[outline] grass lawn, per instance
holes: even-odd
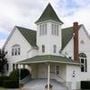
[[[5,89],[0,87],[0,90],[5,90]]]
[[[7,89],[0,87],[0,90],[21,90],[19,89]]]

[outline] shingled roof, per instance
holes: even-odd
[[[52,7],[50,3],[49,3],[44,11],[40,17],[36,22],[36,23],[48,20],[53,20],[61,23],[62,25],[63,23],[58,17],[56,13]]]
[[[37,47],[36,42],[36,31],[34,30],[29,29],[17,26],[16,26],[21,33],[30,44],[31,45],[34,47]],[[70,27],[62,29],[62,46],[61,50],[63,50],[68,43],[72,38],[73,34],[73,27]],[[79,27],[81,26],[80,24]]]
[[[70,40],[72,39],[73,35],[73,27],[70,27],[62,29],[62,46],[61,50],[63,50]],[[81,26],[82,25],[79,25],[79,29]]]
[[[65,57],[52,55],[41,55],[39,56],[35,56],[31,58],[26,59],[22,61],[17,62],[20,63],[26,64],[31,63],[42,63],[49,62],[56,63],[54,62],[59,63],[65,63],[74,64],[74,63],[71,59],[69,59]],[[79,63],[75,63],[76,64],[77,64]]]
[[[25,38],[29,43],[31,46],[36,47],[37,46],[36,43],[36,31],[34,30],[29,29],[22,27],[16,26],[17,29],[18,27],[18,29]]]

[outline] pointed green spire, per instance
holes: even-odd
[[[49,3],[44,11],[40,17],[35,23],[36,23],[48,20],[53,20],[61,23],[62,25],[63,23],[58,17],[56,13],[52,7],[50,3]]]

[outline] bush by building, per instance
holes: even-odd
[[[17,70],[13,70],[10,74],[9,76],[1,76],[0,79],[0,85],[1,87],[10,88],[19,88],[19,78],[21,80],[27,76],[31,74],[30,73],[27,69],[15,69]]]
[[[7,76],[0,76],[0,86],[2,87],[5,80],[8,80],[10,78]]]

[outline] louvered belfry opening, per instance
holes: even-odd
[[[73,46],[74,50],[74,60],[75,62],[79,62],[79,27],[78,22],[74,22],[73,25],[73,42],[74,48]]]

